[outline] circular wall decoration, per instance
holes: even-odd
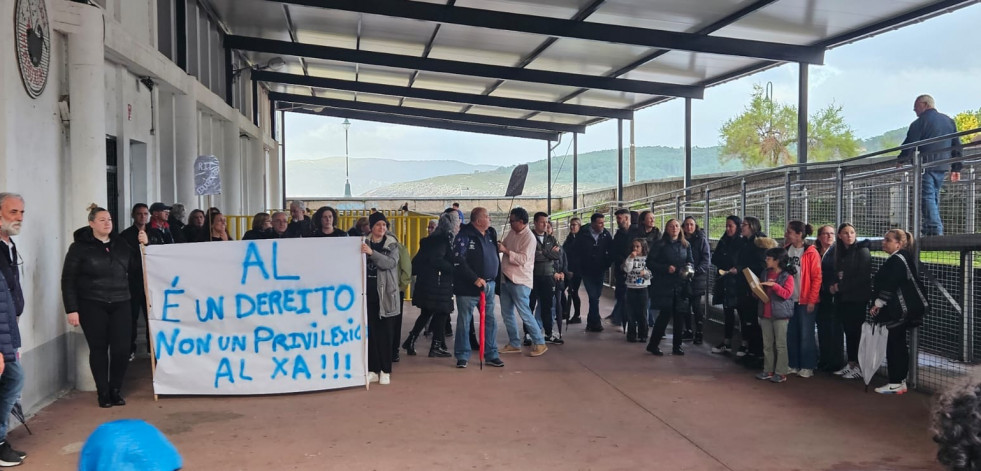
[[[38,98],[45,88],[49,72],[51,46],[49,24],[44,0],[17,0],[15,8],[15,46],[20,74],[26,90],[32,98]]]

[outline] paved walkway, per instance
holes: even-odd
[[[98,424],[110,420],[137,416],[159,427],[182,452],[187,470],[459,469],[528,469],[560,467],[564,469],[739,470],[903,470],[939,469],[928,430],[931,397],[917,392],[891,398],[864,392],[860,380],[848,382],[822,374],[807,380],[795,377],[781,385],[754,380],[752,372],[709,352],[709,346],[689,347],[687,356],[654,358],[639,344],[628,344],[610,328],[600,334],[585,334],[581,323],[566,334],[567,345],[551,346],[545,356],[504,355],[505,368],[455,369],[454,360],[404,356],[395,369],[390,386],[288,395],[244,397],[165,397],[153,402],[148,362],[135,362],[125,392],[128,406],[98,409],[94,393],[73,393],[41,411],[29,423],[35,435],[29,436],[22,426],[10,433],[12,443],[30,454],[21,469],[75,469],[81,444]],[[407,308],[406,331],[419,312]]]

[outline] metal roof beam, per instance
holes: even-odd
[[[612,108],[569,104],[454,92],[410,87],[405,87],[308,76],[266,71],[255,71],[252,75],[253,80],[319,88],[402,97],[513,109],[528,110],[582,116],[628,119],[632,119],[633,111]]]
[[[539,83],[647,94],[694,98],[701,99],[704,93],[703,87],[627,79],[623,79],[541,70],[535,70],[475,63],[356,50],[251,37],[228,35],[224,46],[229,48],[257,52],[295,56],[413,70],[417,69],[434,72]]]
[[[315,111],[303,108],[291,109],[279,107],[281,110],[314,115],[327,116],[357,120],[388,123],[393,124],[486,134],[541,140],[557,141],[559,136],[557,133],[542,132],[493,126],[416,118],[354,110],[340,109],[326,107],[319,111]]]
[[[270,0],[284,3],[442,23],[496,29],[558,37],[573,38],[667,49],[738,56],[773,60],[823,64],[825,50],[821,47],[796,45],[668,31],[618,25],[577,21],[464,7],[396,0]]]
[[[270,92],[268,97],[272,100],[328,107],[372,112],[409,117],[424,118],[457,122],[464,122],[525,129],[537,131],[570,132],[580,133],[585,132],[585,125],[572,125],[498,117],[468,113],[463,113],[407,107],[403,107],[358,101],[344,100],[274,92]]]

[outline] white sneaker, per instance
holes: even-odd
[[[845,366],[838,370],[832,373],[835,375],[840,376],[842,376],[852,370],[852,369],[851,365],[847,364]]]
[[[813,376],[813,370],[809,369],[801,369],[798,374],[800,378],[809,378]]]
[[[787,375],[788,374],[798,374],[800,370],[797,368],[789,368]]]
[[[862,373],[860,367],[852,367],[850,371],[842,375],[842,378],[847,379],[857,379],[862,378]]]
[[[373,372],[369,372],[367,376],[368,382],[368,383],[372,383],[379,382],[379,376],[377,373]]]
[[[386,373],[382,372],[379,379],[379,384],[384,385],[389,385],[390,383],[390,373]]]
[[[900,383],[891,383],[880,387],[875,389],[875,393],[886,394],[897,394],[897,395],[906,393],[908,389],[907,388],[905,380]]]

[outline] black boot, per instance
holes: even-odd
[[[449,353],[447,345],[445,341],[445,339],[438,341],[438,349],[443,352]]]
[[[407,338],[402,345],[402,348],[404,348],[409,356],[414,356],[417,354],[415,348],[414,349],[416,339],[418,338],[418,334],[410,332]]]
[[[452,356],[445,348],[441,341],[433,340],[431,346],[428,356],[432,358],[433,357],[444,358]]]
[[[120,389],[114,388],[109,390],[109,398],[113,406],[126,406],[126,401],[122,397],[120,393]]]
[[[444,335],[447,336],[452,336],[453,334],[452,324],[451,321],[447,315],[445,330],[444,331]]]
[[[113,403],[108,392],[98,392],[97,396],[98,402],[100,408],[112,408]]]

